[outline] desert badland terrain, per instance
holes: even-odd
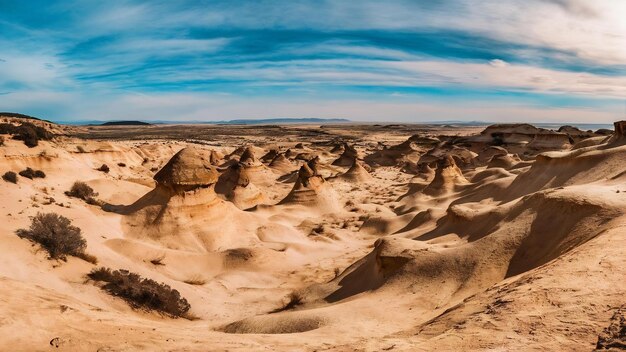
[[[26,118],[3,117],[0,173],[16,172],[0,182],[0,350],[125,351],[144,350],[157,351],[584,351],[625,348],[626,300],[626,122],[615,123],[615,130],[585,131],[567,126],[555,131],[524,124],[505,124],[482,127],[412,125],[350,125],[220,126],[216,125],[66,126]],[[86,241],[79,252],[55,255],[32,237],[34,216],[53,213],[68,219]],[[148,293],[106,285],[94,275],[100,267],[153,280],[169,293],[174,305],[166,309]],[[84,182],[94,193],[71,192],[76,182]],[[40,129],[28,133],[11,130],[25,123]],[[54,237],[65,233],[51,228]]]

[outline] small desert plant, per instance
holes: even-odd
[[[47,251],[51,259],[58,259],[65,260],[68,255],[78,257],[92,263],[97,262],[96,258],[85,253],[87,244],[81,233],[81,229],[72,225],[69,219],[55,213],[39,213],[33,217],[29,229],[20,229],[16,232],[18,236],[39,244]]]
[[[107,164],[102,164],[97,170],[102,172],[107,173],[111,170],[110,169]]]
[[[205,285],[207,281],[201,277],[199,276],[195,276],[183,281],[183,282],[190,285],[195,285],[200,286]]]
[[[287,301],[286,302],[283,306],[272,311],[269,313],[276,313],[288,310],[295,308],[295,307],[303,304],[303,297],[299,294],[296,292],[292,292],[286,297]]]
[[[50,140],[53,138],[53,134],[49,132],[43,127],[37,126],[31,123],[24,122],[19,125],[15,125],[7,123],[0,124],[0,134],[9,134],[13,136],[13,139],[22,140],[24,144],[31,148],[37,146],[39,140]]]
[[[78,198],[84,200],[89,204],[97,204],[97,200],[95,198],[98,194],[91,187],[85,183],[80,181],[75,181],[70,190],[65,192],[66,195],[71,197]]]
[[[154,265],[165,265],[163,262],[163,261],[165,258],[165,254],[162,254],[150,260],[150,263]]]
[[[503,137],[504,137],[502,133],[492,133],[491,136],[492,136],[492,140],[491,144],[495,146],[499,146],[504,145],[504,141]]]
[[[6,182],[17,183],[17,175],[16,173],[12,171],[8,171],[3,174],[2,179],[6,181]]]
[[[187,317],[188,312],[191,307],[187,300],[181,296],[178,291],[163,283],[159,283],[151,279],[143,278],[139,275],[125,270],[114,270],[102,267],[91,271],[87,276],[94,281],[104,282],[102,289],[114,296],[122,298],[132,307],[136,309],[155,310],[175,318],[180,317]]]
[[[26,169],[19,172],[19,175],[23,177],[31,179],[36,178],[45,178],[46,176],[44,172],[40,170],[33,170],[32,168],[28,167]]]

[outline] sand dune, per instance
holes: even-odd
[[[15,171],[16,182],[1,180],[2,204],[0,278],[0,342],[19,350],[102,350],[359,351],[552,350],[585,351],[623,344],[623,316],[626,279],[623,232],[626,225],[626,122],[617,122],[612,135],[564,126],[555,131],[524,124],[500,124],[484,128],[399,133],[388,126],[326,126],[320,134],[318,126],[300,126],[289,129],[303,136],[298,140],[284,137],[276,128],[257,126],[245,146],[227,139],[207,145],[164,134],[159,140],[135,141],[111,138],[110,130],[98,139],[99,127],[75,127],[32,121],[56,135],[32,148],[6,134],[1,148],[0,172]],[[185,319],[136,308],[96,286],[85,275],[98,266],[128,270],[174,288],[192,307]],[[38,213],[60,213],[82,230],[87,252],[97,258],[97,265],[70,254],[66,261],[49,259],[42,247],[16,235]],[[98,194],[88,201],[66,194],[76,180],[84,182]],[[27,168],[43,172],[46,177],[30,178],[18,174]],[[94,139],[78,139],[88,128]],[[19,125],[20,120],[6,117],[3,121]],[[149,127],[152,135],[162,127]]]

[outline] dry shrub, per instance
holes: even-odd
[[[187,317],[188,312],[191,307],[187,300],[181,296],[178,291],[163,283],[159,283],[151,279],[143,278],[139,275],[126,270],[114,270],[102,267],[91,271],[87,276],[94,281],[104,282],[102,289],[114,296],[122,298],[132,307],[136,309],[154,310],[175,318],[180,317]]]
[[[269,313],[275,313],[282,312],[288,310],[290,310],[298,306],[303,304],[303,297],[299,294],[296,292],[292,292],[285,298],[287,298],[286,302],[283,306],[272,311]]]
[[[24,144],[31,148],[37,146],[39,140],[51,140],[54,136],[54,135],[42,127],[37,126],[31,123],[24,122],[19,125],[15,125],[7,123],[0,124],[0,134],[9,134],[13,136],[13,139],[22,140]]]
[[[163,261],[165,258],[165,254],[162,254],[150,260],[150,263],[154,265],[165,265],[163,262]]]
[[[97,170],[102,172],[107,173],[111,170],[110,169],[107,164],[102,164]]]
[[[46,176],[44,172],[40,170],[33,170],[32,168],[28,167],[26,169],[19,172],[19,175],[23,177],[31,179],[36,178],[45,178]]]
[[[29,229],[20,229],[16,232],[18,236],[39,244],[47,251],[51,259],[57,259],[66,260],[66,256],[71,255],[85,260],[92,263],[98,262],[96,258],[85,253],[86,245],[86,241],[83,237],[80,228],[72,225],[69,219],[55,213],[39,213],[33,217]]]
[[[183,281],[183,282],[190,285],[195,285],[200,286],[205,285],[207,281],[201,277],[199,276],[195,276]]]
[[[89,204],[98,204],[98,202],[95,198],[98,194],[91,187],[85,183],[80,181],[75,181],[70,190],[65,192],[66,195],[72,197],[81,199],[85,201]]]
[[[17,175],[16,173],[12,171],[8,171],[3,174],[2,178],[4,181],[14,183],[14,184],[17,183]]]

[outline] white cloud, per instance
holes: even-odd
[[[504,67],[508,66],[508,64],[507,62],[500,59],[493,59],[489,61],[489,64],[494,67]]]

